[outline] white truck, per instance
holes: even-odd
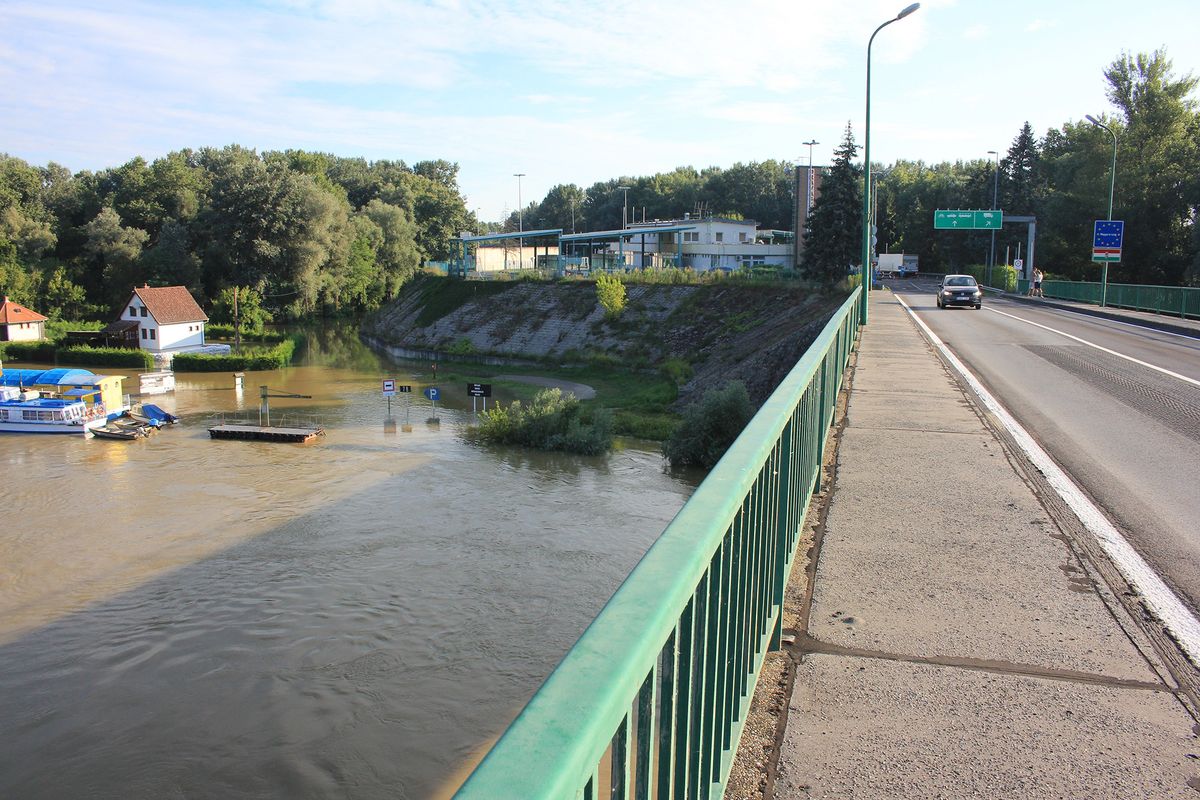
[[[877,255],[877,273],[904,277],[915,276],[918,272],[918,256],[914,254],[894,254],[885,253]]]

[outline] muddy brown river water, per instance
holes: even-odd
[[[692,491],[693,482],[665,474],[653,444],[627,443],[608,457],[590,458],[471,446],[459,434],[472,417],[465,387],[445,386],[439,424],[428,423],[429,403],[414,395],[406,433],[404,399],[393,400],[396,432],[387,432],[379,379],[394,376],[418,390],[432,381],[421,364],[387,366],[352,341],[315,353],[310,364],[272,373],[248,373],[244,393],[235,393],[230,374],[180,374],[175,393],[148,399],[181,416],[184,422],[145,441],[131,443],[61,436],[7,435],[0,442],[0,798],[420,798],[444,796],[537,687]],[[205,427],[213,413],[256,412],[258,384],[314,398],[271,401],[276,423],[316,415],[329,432],[309,446],[210,440]]]

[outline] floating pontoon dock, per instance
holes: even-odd
[[[299,443],[306,443],[325,434],[324,429],[319,427],[305,427],[301,428],[285,427],[271,427],[243,424],[234,424],[230,423],[217,425],[209,428],[210,436],[214,439],[228,439]]]

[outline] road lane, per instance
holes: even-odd
[[[983,310],[936,308],[933,284],[907,282],[894,288],[1109,515],[1143,556],[1194,611],[1200,602],[1200,387],[1062,336],[1066,333],[1194,380],[1200,379],[1200,341],[1019,302],[988,297]]]

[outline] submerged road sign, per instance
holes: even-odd
[[[1003,222],[1003,210],[935,210],[934,221],[934,229],[943,229],[976,230],[976,229],[991,230],[1001,229]]]

